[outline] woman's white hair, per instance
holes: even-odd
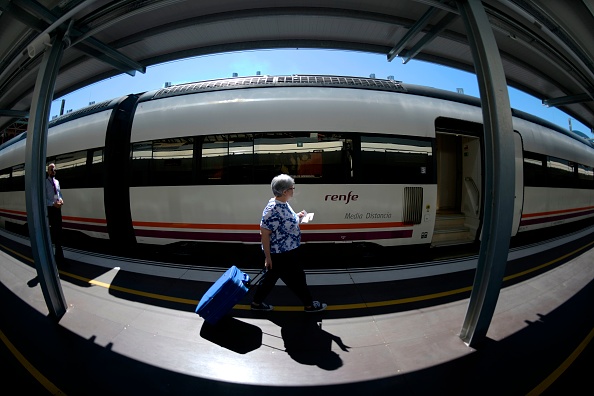
[[[285,191],[292,187],[295,183],[294,179],[290,176],[285,174],[280,174],[272,179],[271,185],[272,193],[277,197],[282,196]]]

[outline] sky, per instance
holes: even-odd
[[[391,76],[404,83],[427,86],[456,92],[461,88],[465,94],[479,97],[478,83],[474,74],[422,61],[412,60],[404,65],[399,57],[388,63],[385,55],[350,51],[307,49],[292,49],[280,50],[276,49],[227,53],[197,57],[147,67],[146,73],[138,73],[134,76],[123,74],[94,84],[54,100],[50,112],[50,119],[59,114],[62,100],[65,100],[65,111],[81,109],[93,101],[97,103],[129,94],[143,92],[162,88],[167,81],[173,85],[206,80],[231,77],[236,73],[240,77],[256,75],[258,71],[263,75],[282,75],[305,74],[351,76],[358,77],[369,77],[372,73],[377,78],[387,78]],[[589,128],[556,108],[543,106],[541,100],[513,88],[509,88],[510,103],[512,107],[545,119],[564,128],[579,131],[590,137],[594,137]]]

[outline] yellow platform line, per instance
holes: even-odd
[[[334,305],[329,306],[327,310],[346,310],[370,308],[402,304],[428,300],[467,292],[472,290],[471,286],[448,291],[413,297],[399,299],[365,303]],[[113,285],[87,278],[60,270],[62,274],[89,284],[130,294],[161,300],[197,306],[198,300],[186,299],[145,292]],[[594,328],[588,335],[565,361],[552,373],[527,395],[534,396],[542,393],[557,379],[561,376],[564,372],[583,351],[594,337]],[[64,394],[28,362],[4,335],[0,329],[0,337],[15,356],[34,377],[53,394],[60,395]],[[502,280],[507,281],[545,268],[574,255],[581,251],[586,249],[593,245],[593,241],[571,252],[543,264],[506,277]],[[293,306],[275,307],[275,311],[302,311],[303,307]],[[30,262],[34,260],[0,244],[3,249]],[[243,310],[250,310],[250,305],[238,304],[233,308]]]
[[[536,387],[532,391],[527,394],[527,396],[536,396],[541,394],[561,376],[571,365],[578,357],[588,345],[591,341],[594,336],[594,330],[593,328],[586,337],[579,345],[563,363],[552,373]]]
[[[331,305],[326,310],[333,311],[373,308],[391,306],[424,301],[455,295],[471,291],[473,286],[469,286],[452,290],[424,295],[399,299],[372,302]],[[88,284],[105,288],[133,295],[164,301],[196,306],[200,300],[180,298],[159,294],[146,292],[98,281],[67,272],[63,270],[59,270],[60,275],[61,274]],[[508,281],[512,279],[526,275],[532,272],[540,270],[576,254],[594,244],[593,241],[569,253],[540,265],[518,273],[504,277],[503,281]],[[275,311],[285,311],[287,312],[304,310],[301,306],[275,306]],[[2,248],[30,262],[34,260],[5,246],[0,244]],[[245,304],[236,304],[233,309],[244,310],[250,310],[250,306]]]
[[[413,297],[373,302],[331,305],[326,310],[333,311],[384,307],[430,300],[459,294],[468,292],[472,290],[472,286],[452,290]],[[154,299],[191,305],[196,306],[200,300],[186,299],[151,293],[136,290],[117,286],[81,277],[61,270],[60,273],[65,275],[93,285],[99,286],[122,292]],[[567,254],[543,264],[510,276],[504,277],[504,282],[550,266],[583,250],[594,244],[594,241]],[[287,312],[304,310],[301,306],[275,306],[275,311],[285,311]],[[250,310],[250,306],[245,304],[237,304],[233,309],[244,310]]]
[[[448,291],[413,297],[383,301],[363,303],[359,303],[335,305],[328,306],[327,310],[346,310],[381,307],[422,301],[454,295],[470,291],[473,288],[471,286]],[[195,306],[198,304],[199,300],[181,298],[159,294],[146,292],[114,285],[104,282],[94,280],[60,270],[61,274],[80,281],[93,285],[130,294],[159,300],[184,304]],[[275,306],[274,311],[302,311],[304,307],[298,306]],[[250,305],[242,304],[236,304],[233,309],[244,310],[250,310]]]
[[[29,362],[10,341],[0,329],[0,338],[2,341],[15,357],[28,372],[46,389],[53,395],[65,395],[65,393],[63,392],[48,379]]]
[[[593,245],[594,241],[593,241],[571,252],[538,266],[529,269],[503,278],[504,282],[505,281],[519,277],[544,268],[556,263],[567,258],[577,254],[579,252]]]

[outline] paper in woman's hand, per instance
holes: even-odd
[[[306,213],[301,219],[301,223],[307,223],[313,220],[314,217],[314,213]]]

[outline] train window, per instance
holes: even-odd
[[[131,157],[132,161],[131,166],[131,173],[130,186],[143,186],[150,185],[150,165],[152,157],[152,141],[147,141],[145,142],[133,143],[131,147]]]
[[[159,140],[135,143],[131,147],[132,168],[130,186],[155,185],[189,185],[196,181],[201,184],[268,184],[273,177],[281,173],[291,174],[299,183],[338,183],[353,182],[356,174],[363,183],[433,183],[432,139],[398,137],[382,135],[363,135],[352,133],[326,132],[311,132],[285,132],[242,134],[221,134]]]
[[[0,191],[10,191],[11,187],[10,185],[11,179],[10,181],[11,172],[11,168],[7,168],[0,171]]]
[[[550,187],[563,187],[572,188],[576,186],[575,168],[575,164],[566,160],[554,157],[549,157],[547,166],[548,170],[548,179]]]
[[[430,140],[379,135],[361,135],[361,161],[362,173],[367,183],[433,183],[433,171],[432,146]]]
[[[23,164],[12,167],[11,187],[11,191],[25,191],[25,165]]]
[[[87,159],[89,180],[88,187],[103,187],[103,149],[93,149],[88,151],[88,157]]]
[[[253,182],[254,149],[253,134],[229,134],[227,135],[213,135],[205,136],[201,143],[200,182],[208,184],[230,183],[233,184],[248,184]]]
[[[584,165],[578,164],[578,170],[579,188],[594,188],[594,171],[592,167]]]
[[[524,160],[523,164],[524,180],[525,186],[532,187],[542,187],[547,186],[547,171],[546,167],[547,161],[546,156],[530,152],[524,152]]]
[[[206,136],[202,142],[201,167],[200,177],[201,181],[210,184],[223,183],[225,168],[228,151],[228,143],[224,135],[215,135],[213,136]]]
[[[228,137],[228,149],[226,173],[226,181],[233,184],[247,184],[252,183],[253,179],[252,175],[253,169],[254,146],[252,134],[234,134],[229,136]]]
[[[255,134],[254,143],[255,162],[254,167],[254,178],[256,183],[269,183],[274,176],[283,173],[292,175],[300,183],[313,183],[320,182],[329,183],[344,182],[350,175],[350,155],[345,151],[351,141],[341,134],[331,133],[305,132],[284,132],[279,133]]]
[[[191,137],[182,137],[178,138],[172,138],[153,141],[152,148],[152,154],[151,173],[153,185],[186,185],[193,184],[192,175],[193,153],[193,143],[194,139]]]
[[[272,178],[277,175],[283,173],[293,175],[297,173],[295,157],[298,151],[296,138],[299,138],[293,134],[275,133],[269,134],[257,134],[254,139],[255,167],[254,174],[256,183],[269,183]]]
[[[87,156],[87,150],[64,154],[55,157],[53,161],[56,165],[57,174],[56,178],[60,181],[60,185],[64,188],[80,188],[87,187],[88,179],[86,172]]]
[[[353,135],[336,133],[313,133],[312,135],[318,140],[317,147],[319,148],[313,150],[313,158],[315,162],[317,152],[321,154],[323,177],[325,183],[330,182],[349,182],[353,176],[353,155],[352,150],[353,146],[352,139]]]
[[[544,155],[531,152],[524,152],[524,182],[527,187],[581,188],[586,189],[594,188],[594,171],[592,167],[555,157],[548,157]]]

